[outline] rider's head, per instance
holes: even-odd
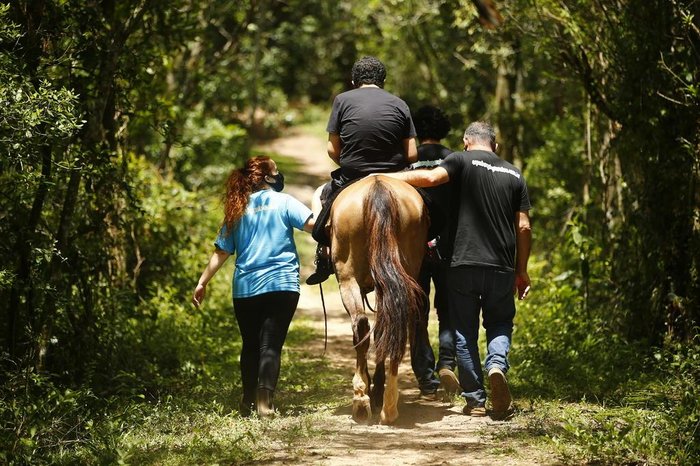
[[[430,105],[425,105],[419,109],[413,116],[413,120],[419,141],[432,140],[440,140],[447,136],[451,128],[449,120],[444,112],[438,108]]]
[[[351,75],[353,84],[355,87],[359,87],[364,84],[375,85],[379,87],[383,87],[386,76],[386,69],[382,62],[376,58],[371,56],[365,56],[355,62],[352,69]]]

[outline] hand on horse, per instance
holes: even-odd
[[[197,309],[202,303],[205,297],[206,289],[206,285],[198,284],[195,290],[192,298],[192,302]]]

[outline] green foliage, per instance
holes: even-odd
[[[322,434],[330,410],[342,403],[343,382],[348,376],[331,368],[326,360],[303,349],[310,338],[320,338],[303,319],[295,317],[286,341],[283,355],[279,387],[276,399],[281,414],[272,420],[261,420],[256,417],[242,418],[237,413],[238,402],[241,395],[237,368],[219,364],[227,359],[226,352],[236,348],[236,338],[219,341],[220,351],[202,351],[202,357],[213,369],[209,374],[198,377],[198,382],[190,381],[182,384],[182,389],[153,406],[150,412],[127,434],[122,437],[121,449],[129,463],[148,464],[181,464],[225,462],[239,463],[247,461],[270,461],[274,454],[273,444],[295,445]],[[217,332],[215,326],[208,326],[204,336]]]
[[[640,309],[641,315],[628,314],[629,335],[634,338],[648,338],[657,343],[662,342],[664,332],[671,332],[678,338],[689,338],[699,317],[691,308],[697,309],[699,287],[697,265],[689,258],[698,256],[698,230],[694,227],[697,209],[692,206],[697,197],[697,143],[691,150],[686,141],[697,141],[697,112],[699,103],[688,90],[688,79],[697,81],[698,57],[688,55],[688,49],[698,37],[697,28],[690,30],[682,20],[691,10],[690,2],[651,2],[629,1],[616,11],[604,7],[606,22],[596,21],[598,11],[583,3],[567,6],[544,2],[540,12],[555,20],[543,26],[549,41],[557,41],[565,62],[580,80],[591,102],[610,122],[609,136],[597,143],[604,151],[594,158],[600,161],[600,180],[604,183],[598,195],[604,216],[597,216],[615,237],[611,275],[624,309]],[[608,163],[611,155],[619,160],[615,166]],[[617,205],[614,209],[608,201],[615,196]]]
[[[700,456],[697,448],[700,405],[697,384],[700,361],[697,340],[690,345],[672,346],[651,351],[648,346],[621,341],[618,333],[611,331],[609,323],[598,319],[588,320],[582,316],[580,299],[576,302],[576,291],[569,289],[569,296],[563,295],[564,287],[551,286],[552,291],[557,290],[558,297],[550,296],[550,300],[563,300],[571,303],[564,307],[548,304],[546,299],[537,299],[519,308],[511,380],[516,399],[520,406],[525,406],[517,423],[525,427],[525,436],[548,439],[557,450],[558,455],[565,463],[642,464],[693,464]]]
[[[182,146],[173,150],[173,159],[175,163],[175,172],[181,181],[195,190],[202,186],[215,186],[220,189],[222,173],[211,169],[229,165],[241,165],[246,153],[247,133],[241,126],[234,124],[225,124],[220,120],[213,118],[202,119],[189,117],[185,123],[184,130],[187,140],[182,142]]]
[[[693,462],[700,458],[700,388],[697,383],[700,378],[700,332],[696,329],[694,340],[689,345],[673,343],[667,350],[654,353],[654,359],[661,368],[661,379],[665,382],[653,388],[652,396],[647,397],[652,400],[658,400],[660,407],[673,425],[677,435],[667,439],[671,444],[671,458],[680,464]],[[638,403],[643,397],[634,399]]]
[[[0,389],[0,460],[7,464],[102,464],[115,464],[122,458],[119,443],[126,426],[142,415],[138,404],[132,403],[124,405],[122,401],[97,397],[90,389],[74,390],[59,387],[47,377],[30,370],[21,372],[9,373]]]
[[[634,463],[655,464],[691,464],[697,460],[698,393],[697,386],[699,362],[697,337],[684,345],[670,342],[662,347],[653,347],[642,341],[626,338],[629,318],[618,309],[609,282],[610,273],[605,251],[600,248],[596,239],[590,236],[581,215],[576,215],[568,225],[562,242],[534,260],[529,274],[534,277],[533,292],[518,308],[511,361],[513,368],[510,378],[516,398],[530,400],[530,409],[523,409],[521,422],[530,436],[550,438],[563,461],[574,464],[600,462],[606,464]]]
[[[591,463],[616,464],[694,464],[700,456],[697,448],[700,406],[696,381],[700,367],[697,343],[689,348],[673,347],[658,352],[643,361],[647,377],[630,381],[617,389],[616,397],[598,405],[584,399],[577,403],[565,403],[538,399],[531,404],[532,410],[524,410],[521,422],[529,434],[536,437],[547,437],[553,442],[562,460],[570,464]],[[624,366],[617,366],[617,371],[628,372]],[[636,375],[638,371],[629,371],[629,377]],[[613,348],[620,348],[612,344],[608,345]]]

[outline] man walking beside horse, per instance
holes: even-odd
[[[436,186],[450,181],[456,184],[459,195],[455,210],[456,222],[452,232],[453,252],[447,277],[449,314],[456,331],[456,350],[460,384],[466,403],[463,412],[474,417],[486,415],[486,395],[478,346],[479,318],[482,314],[487,340],[487,355],[484,364],[489,380],[491,392],[492,417],[501,420],[511,414],[511,396],[505,375],[509,368],[508,360],[515,312],[514,293],[522,300],[526,297],[531,286],[527,270],[531,240],[531,228],[528,214],[530,203],[526,184],[520,170],[497,156],[494,129],[485,122],[474,122],[466,130],[464,136],[465,151],[454,153],[446,157],[439,167],[429,170],[409,171],[387,175],[404,181],[416,187]]]

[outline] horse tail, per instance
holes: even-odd
[[[398,202],[394,193],[385,182],[375,179],[364,202],[363,209],[368,227],[368,262],[375,286],[376,303],[375,336],[375,348],[377,361],[382,361],[388,357],[393,360],[401,360],[404,354],[409,330],[413,328],[416,317],[425,297],[424,292],[415,280],[405,270],[401,262],[401,253],[398,242],[400,215]]]

